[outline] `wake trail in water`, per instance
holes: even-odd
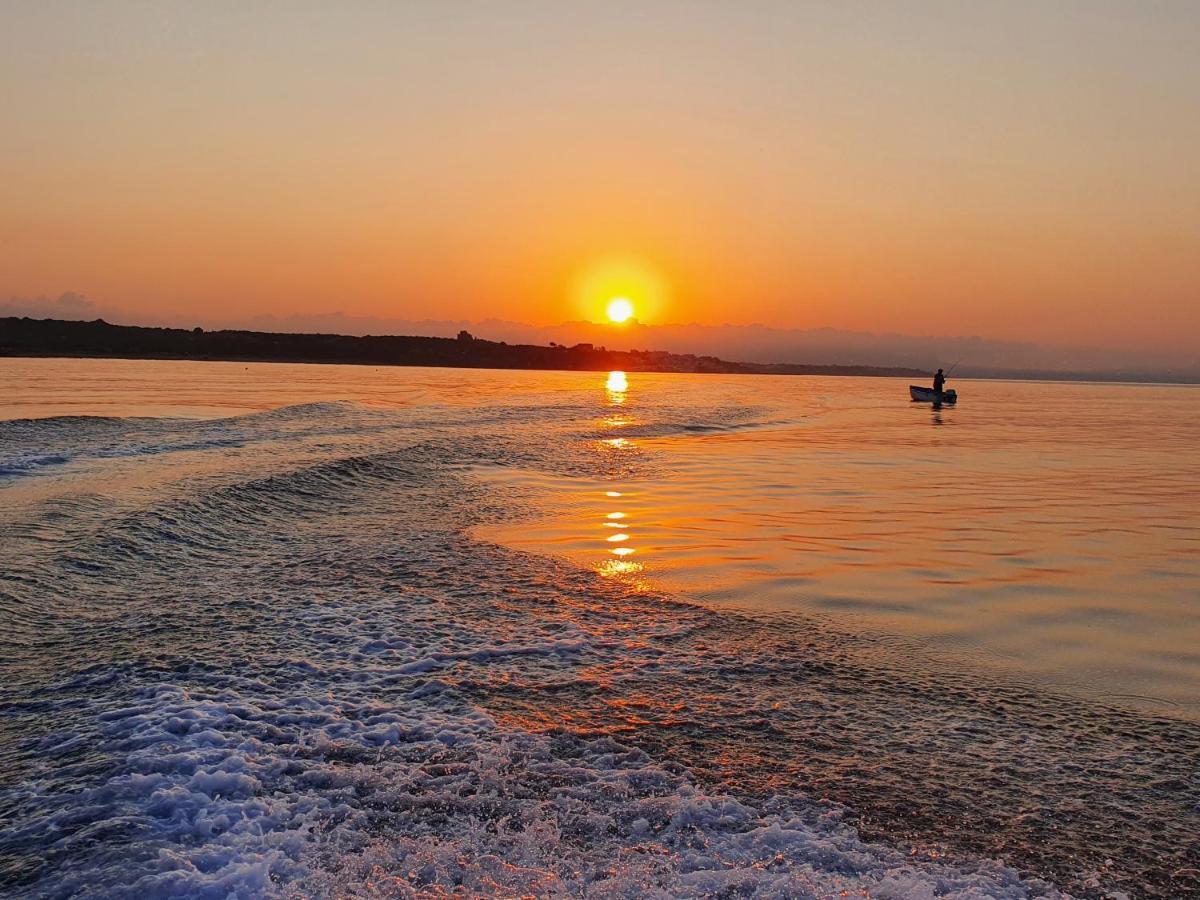
[[[1047,877],[1084,895],[1136,884],[1146,896],[1188,890],[1195,816],[1187,761],[1200,745],[1189,725],[1080,709],[1035,692],[1018,693],[963,677],[953,685],[864,658],[855,639],[799,621],[753,620],[654,595],[632,595],[584,570],[470,539],[471,526],[520,520],[523,497],[471,477],[473,466],[509,466],[589,477],[646,464],[634,454],[598,455],[580,406],[388,413],[342,404],[317,404],[205,423],[118,421],[76,431],[57,422],[17,443],[46,446],[52,432],[81,453],[112,446],[183,446],[228,468],[200,479],[175,470],[161,453],[136,458],[166,486],[137,495],[101,481],[14,508],[17,538],[0,550],[0,614],[16,626],[0,640],[9,663],[0,691],[0,888],[13,897],[516,895],[693,896],[1059,897]],[[721,419],[716,410],[673,414],[665,429]],[[1158,858],[1121,852],[1158,834]]]

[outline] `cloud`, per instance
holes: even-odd
[[[12,298],[0,301],[0,316],[12,316],[44,319],[49,318],[73,320],[89,320],[99,317],[96,303],[80,293],[67,291],[54,300],[43,296],[32,298]]]

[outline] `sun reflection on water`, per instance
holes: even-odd
[[[636,575],[643,571],[643,564],[625,559],[613,559],[602,562],[597,569],[600,575],[611,578],[620,577],[628,577]]]
[[[636,446],[633,441],[623,438],[602,439],[601,443],[609,448],[618,450],[631,448]]]
[[[611,394],[618,393],[623,394],[628,391],[628,381],[625,371],[610,371],[606,384],[606,390]]]
[[[629,530],[626,511],[619,509],[605,512],[600,523],[602,530],[600,540],[608,557],[596,563],[595,570],[600,576],[619,580],[632,590],[647,590],[647,584],[637,577],[644,571],[644,564],[628,559],[637,550],[628,544],[633,536]],[[608,407],[625,406],[630,382],[624,371],[613,371],[608,374],[605,386]],[[603,428],[620,428],[634,423],[635,419],[624,412],[612,412],[598,421]],[[600,444],[604,450],[627,450],[636,448],[635,440],[619,437],[601,439]],[[608,488],[601,493],[609,501],[618,501],[625,497],[627,492]],[[606,532],[602,529],[615,530]]]

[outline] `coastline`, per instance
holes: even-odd
[[[718,374],[857,376],[926,378],[926,372],[910,368],[848,365],[762,364],[727,361],[716,357],[645,350],[618,351],[587,344],[564,346],[517,345],[480,339],[463,332],[456,338],[405,336],[352,336],[332,334],[297,334],[227,330],[212,331],[113,325],[101,320],[89,322],[8,317],[0,319],[0,357],[149,359],[238,362],[268,362],[558,371],[611,371]]]
[[[482,339],[464,334],[457,338],[387,335],[361,337],[328,333],[298,333],[187,329],[113,325],[102,320],[85,321],[0,316],[0,358],[109,359],[289,364],[386,366],[494,370],[629,372],[650,373],[910,378],[925,383],[931,372],[910,367],[847,364],[761,363],[730,361],[713,356],[646,350],[619,351],[584,343],[573,346],[513,344]],[[1012,369],[967,365],[953,372],[956,380],[1195,386],[1200,383],[1200,375],[1189,371]]]

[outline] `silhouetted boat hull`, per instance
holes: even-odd
[[[920,402],[928,402],[950,404],[955,404],[957,399],[956,391],[952,389],[940,393],[930,388],[914,385],[910,385],[910,394],[913,401]]]

